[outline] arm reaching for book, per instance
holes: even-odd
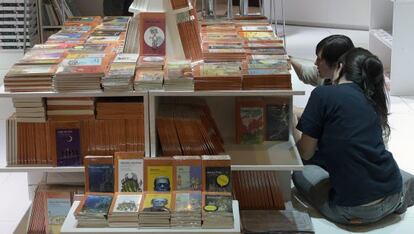
[[[306,61],[302,59],[292,58],[291,56],[290,60],[291,64],[298,76],[298,77],[303,83],[312,85],[313,86],[318,86],[323,84],[323,80],[320,76],[316,66],[312,63],[310,61]]]

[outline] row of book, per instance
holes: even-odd
[[[178,156],[170,157],[144,158],[142,152],[116,152],[114,156],[92,156],[90,155],[85,157],[85,192],[141,192],[146,191],[151,192],[186,191],[227,192],[232,192],[231,171],[230,167],[231,163],[229,155],[193,156]]]
[[[39,41],[37,26],[37,0],[2,0],[0,3],[0,49],[19,49],[28,48],[32,46]]]
[[[234,227],[232,196],[230,193],[186,192],[180,191],[170,193],[166,192],[162,193],[147,192],[143,193],[86,193],[76,210],[74,215],[78,222],[77,227],[126,227],[149,228],[195,228],[216,229],[218,228],[229,229]]]
[[[42,8],[43,16],[42,21],[43,19],[43,25],[50,26],[54,26],[63,25],[64,21],[64,19],[71,17],[75,15],[80,15],[80,13],[78,9],[75,5],[73,0],[43,0]]]
[[[118,113],[114,114],[109,113],[102,117],[107,119],[94,120],[96,119],[82,120],[60,121],[49,120],[43,123],[35,123],[17,122],[15,116],[9,117],[6,123],[7,141],[7,165],[11,166],[16,165],[41,165],[64,166],[79,166],[83,164],[85,155],[103,155],[112,154],[117,151],[133,151],[144,152],[145,148],[144,123],[144,117],[134,118],[113,119]]]
[[[156,126],[159,140],[161,145],[162,155],[166,156],[179,155],[210,155],[219,154],[224,152],[223,140],[208,107],[206,103],[201,101],[201,102],[184,103],[180,104],[174,103],[169,103],[161,104],[158,110],[158,114],[156,118]]]

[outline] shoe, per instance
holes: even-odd
[[[407,208],[413,206],[414,202],[414,176],[402,170],[400,170],[402,176],[403,184],[403,192],[402,201],[399,206],[394,212],[394,213],[398,214],[402,214],[406,212]]]

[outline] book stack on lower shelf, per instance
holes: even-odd
[[[38,43],[39,37],[38,38],[37,19],[37,9],[36,0],[2,0],[0,3],[0,49],[21,49],[28,48],[32,46],[36,43]]]
[[[158,158],[142,158],[143,154],[118,152],[115,156],[115,168],[113,168],[113,156],[87,156],[85,170],[85,189],[86,193],[77,207],[74,215],[77,220],[77,228],[127,227],[132,228],[157,228],[228,229],[234,228],[234,211],[239,212],[233,205],[232,197],[231,160],[228,155],[198,156],[179,156],[171,158],[166,157]],[[144,189],[140,191],[140,184],[140,180],[144,180]],[[141,166],[135,167],[138,162]]]

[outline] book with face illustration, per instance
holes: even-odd
[[[166,30],[165,13],[161,12],[143,12],[139,14],[140,20],[140,55],[160,55],[164,56],[166,52]]]

